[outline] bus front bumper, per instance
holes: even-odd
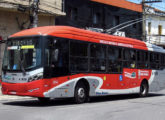
[[[39,80],[35,81],[27,83],[8,83],[2,82],[2,93],[5,95],[13,95],[24,96],[39,97],[44,97],[43,92],[47,89],[45,88],[44,87],[43,80]]]

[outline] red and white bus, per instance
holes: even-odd
[[[147,96],[148,92],[153,92],[161,90],[165,88],[165,50],[160,47],[134,39],[99,33],[66,26],[47,26],[45,27],[41,27],[25,30],[12,35],[10,37],[7,41],[6,50],[4,56],[2,78],[2,90],[3,94],[12,95],[37,97],[40,101],[45,101],[51,98],[67,98],[73,97],[77,103],[84,103],[89,97],[96,96],[102,96],[118,94],[128,94],[137,93],[141,96]]]

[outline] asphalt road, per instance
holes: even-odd
[[[149,97],[143,98],[137,98],[137,95],[130,95],[112,96],[106,97],[92,98],[90,102],[89,103],[81,104],[74,104],[72,100],[71,99],[59,100],[53,100],[49,103],[45,104],[38,103],[37,99],[30,98],[28,99],[6,99],[0,100],[0,120],[165,120],[165,91],[162,91],[162,92],[154,94],[150,94]]]

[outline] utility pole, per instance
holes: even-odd
[[[33,0],[33,2],[31,6],[31,9],[32,15],[30,15],[30,28],[34,28],[38,26],[38,14],[39,4],[39,0]]]
[[[163,2],[162,1],[162,0],[142,0],[142,11],[143,9],[142,14],[143,22],[142,26],[143,30],[142,29],[143,33],[142,32],[143,35],[142,37],[143,41],[146,41],[146,5],[144,4],[149,3]]]
[[[145,21],[146,17],[145,4],[145,0],[142,0],[142,11],[143,9],[142,14],[143,21],[142,24],[142,32],[143,36],[142,34],[142,40],[145,41],[146,41],[146,19]]]

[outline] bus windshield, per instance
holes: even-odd
[[[41,48],[40,39],[38,37],[35,37],[31,38],[26,38],[12,39],[8,40],[6,47],[6,49],[4,55],[3,66],[3,70],[21,71],[23,71],[35,68],[35,67],[39,67],[41,64]]]

